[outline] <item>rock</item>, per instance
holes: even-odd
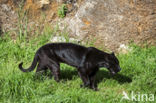
[[[134,43],[138,44],[142,44],[146,43],[156,45],[156,41],[155,43],[156,37],[156,1],[154,0],[84,0],[84,2],[82,3],[73,17],[69,16],[65,18],[62,22],[68,25],[68,29],[70,32],[70,34],[78,36],[79,39],[84,40],[88,37],[91,36],[91,38],[96,38],[95,44],[99,45],[103,45],[103,47],[104,47],[111,50],[117,50],[120,46],[120,44],[124,44],[126,45],[133,41]]]
[[[41,0],[40,3],[40,8],[41,8],[45,5],[47,5],[51,2],[48,0]]]
[[[17,19],[18,21],[17,13],[14,12],[10,6],[11,5],[5,4],[0,4],[0,35],[4,32],[6,32],[16,30],[17,26]]]
[[[1,5],[2,11],[6,11],[7,12],[11,10],[11,7],[7,6],[9,5],[3,4]]]
[[[74,38],[66,38],[62,36],[53,36],[55,37],[51,37],[53,38],[49,41],[54,42],[78,42],[76,43],[80,42]]]
[[[122,52],[124,54],[129,53],[127,52],[133,51],[131,50],[133,49],[128,46],[124,44],[120,44],[119,49],[118,47],[118,52]]]
[[[54,42],[66,42],[66,39],[64,37],[60,36],[54,36],[56,37],[51,37],[53,38],[49,41]]]

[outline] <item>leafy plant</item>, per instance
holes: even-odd
[[[58,15],[59,17],[64,18],[65,17],[68,10],[67,6],[65,5],[67,4],[62,4],[60,8],[58,10]]]

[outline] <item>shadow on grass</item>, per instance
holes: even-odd
[[[78,72],[76,70],[72,70],[66,69],[68,70],[61,70],[60,75],[60,80],[67,81],[67,80],[71,80],[74,78],[72,77],[78,76]],[[34,80],[44,81],[46,78],[50,78],[49,79],[53,78],[53,77],[52,73],[48,70],[49,71],[38,73],[37,75],[35,74],[33,78],[34,78]]]
[[[108,72],[103,70],[100,70],[96,75],[96,84],[100,83],[102,80],[106,78],[107,79],[113,79],[117,81],[121,84],[128,83],[132,82],[132,79],[129,77],[121,74],[117,74],[113,76]]]
[[[108,72],[103,70],[99,70],[97,74],[96,75],[96,84],[100,83],[103,79],[113,79],[117,81],[121,84],[128,83],[132,82],[132,79],[129,77],[121,74],[117,74],[113,76],[109,74],[111,73]],[[72,80],[74,76],[78,76],[79,78],[77,71],[73,70],[63,70],[62,72],[61,70],[61,75],[60,79],[63,80]]]
[[[132,79],[129,77],[121,74],[117,74],[113,76],[108,72],[104,70],[99,70],[97,74],[96,75],[96,84],[100,83],[102,80],[107,79],[112,79],[116,80],[121,84],[128,83],[132,82]],[[61,70],[60,79],[61,80],[65,80],[63,81],[69,80],[73,80],[73,77],[79,77],[78,74],[79,73],[75,70],[65,69],[67,70]],[[44,77],[50,77],[51,76],[51,72],[46,73],[48,74],[44,74]]]
[[[64,81],[68,80],[72,80],[74,78],[72,77],[78,76],[78,72],[75,70],[71,70],[67,69],[69,70],[61,70],[60,79],[62,80],[66,80]]]

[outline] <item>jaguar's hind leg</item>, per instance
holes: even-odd
[[[51,71],[53,76],[54,76],[55,81],[59,82],[60,78],[59,80],[60,74],[60,64],[54,61],[50,61],[53,62],[48,65],[48,66],[50,70]]]
[[[40,62],[39,63],[37,67],[36,74],[42,74],[46,73],[46,72],[48,68]]]

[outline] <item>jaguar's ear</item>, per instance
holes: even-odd
[[[115,56],[114,52],[112,52],[111,55]]]

